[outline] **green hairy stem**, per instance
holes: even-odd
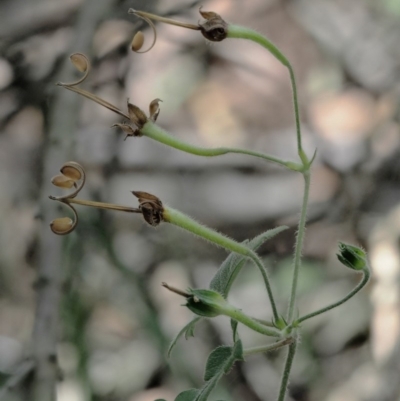
[[[216,245],[228,250],[250,258],[252,261],[260,271],[262,275],[268,294],[270,300],[274,318],[277,322],[279,318],[276,305],[267,271],[257,254],[246,246],[231,239],[197,222],[188,216],[176,210],[169,207],[164,207],[163,217],[165,221],[175,225],[196,235]]]
[[[339,306],[346,302],[360,291],[368,282],[370,278],[370,272],[368,268],[363,270],[362,269],[363,277],[359,283],[354,289],[347,294],[344,298],[339,301],[328,306],[311,313],[303,316],[296,320],[295,323],[298,324],[302,322],[318,315],[322,314]]]
[[[302,166],[296,163],[288,161],[285,161],[270,155],[254,151],[241,149],[224,147],[212,148],[206,148],[193,145],[184,142],[174,137],[157,125],[149,121],[140,129],[140,133],[144,136],[148,137],[165,145],[187,153],[199,156],[212,157],[218,156],[231,153],[248,155],[264,159],[265,160],[282,166],[295,171],[301,170]]]
[[[249,40],[259,44],[269,51],[279,61],[288,69],[290,77],[292,89],[294,111],[296,124],[297,146],[299,155],[304,164],[304,153],[302,150],[302,142],[300,121],[298,101],[297,88],[293,67],[289,61],[276,46],[261,34],[251,29],[235,25],[229,25],[227,35],[228,38],[236,38]]]

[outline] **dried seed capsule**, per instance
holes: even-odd
[[[89,66],[89,62],[87,58],[84,54],[80,53],[75,53],[70,56],[70,59],[72,63],[77,69],[77,70],[81,72],[85,72],[87,71]]]
[[[60,170],[63,175],[74,181],[76,181],[80,180],[83,176],[83,170],[81,166],[77,163],[73,162],[69,162],[65,164],[64,164]]]
[[[53,233],[54,233],[58,235],[64,235],[69,233],[73,230],[75,226],[74,223],[71,218],[67,217],[61,217],[63,218],[58,218],[54,220],[50,223],[50,227]]]
[[[131,123],[132,121],[140,130],[143,126],[148,120],[146,116],[142,110],[138,107],[128,102],[128,112]]]
[[[157,98],[152,101],[149,106],[150,120],[154,122],[156,121],[160,112],[160,109],[159,102],[162,102],[162,100]]]
[[[202,7],[200,7],[199,10],[199,12],[204,19],[209,20],[218,18],[221,19],[220,15],[214,12],[210,11],[202,11]]]
[[[132,51],[137,52],[141,49],[144,43],[144,36],[142,32],[140,31],[138,31],[134,36],[131,43],[131,47]]]
[[[51,179],[52,184],[58,187],[62,188],[66,188],[68,189],[73,187],[75,183],[75,181],[65,176],[60,174],[55,176]]]

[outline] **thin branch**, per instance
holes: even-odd
[[[55,93],[49,118],[49,128],[47,146],[43,159],[43,183],[40,203],[43,222],[40,234],[40,241],[37,302],[35,324],[33,336],[33,353],[35,365],[35,375],[31,391],[32,400],[39,401],[52,401],[56,399],[55,390],[57,378],[56,347],[58,338],[59,308],[63,278],[62,271],[62,239],[51,232],[47,224],[54,216],[57,205],[50,205],[47,196],[51,189],[51,178],[59,166],[60,160],[69,160],[73,153],[73,134],[76,129],[79,115],[79,102],[71,92],[58,90]],[[100,20],[105,16],[113,1],[109,0],[89,0],[84,2],[78,15],[75,27],[75,36],[71,43],[71,52],[78,50],[88,53],[91,47],[93,34]],[[60,78],[71,80],[73,71],[67,61],[60,72]]]

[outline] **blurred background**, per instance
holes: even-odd
[[[291,227],[259,249],[270,271],[280,310],[286,309],[290,286],[292,253],[302,195],[302,177],[248,156],[230,155],[209,159],[181,153],[144,138],[124,138],[124,134],[110,125],[122,120],[109,110],[54,85],[58,81],[73,81],[77,76],[67,56],[82,51],[92,59],[93,70],[83,87],[125,110],[127,98],[145,111],[153,98],[163,99],[158,123],[181,139],[198,145],[242,147],[296,160],[295,130],[288,71],[263,49],[250,42],[229,40],[209,45],[198,32],[158,24],[158,42],[148,54],[133,54],[128,47],[135,31],[143,29],[148,44],[153,33],[140,21],[127,13],[129,6],[197,24],[199,6],[220,13],[226,20],[258,30],[279,46],[292,63],[298,79],[304,143],[309,156],[318,147],[313,175],[298,306],[302,315],[343,297],[360,280],[358,275],[338,263],[336,256],[338,240],[361,245],[369,252],[374,278],[365,290],[345,305],[305,323],[290,382],[290,401],[400,401],[400,256],[399,249],[400,227],[400,0],[254,0],[247,2],[231,0],[190,1],[186,0],[3,0],[0,4],[0,383],[0,399],[10,401],[31,400],[39,376],[44,383],[57,380],[57,401],[152,401],[160,397],[172,401],[181,390],[201,386],[206,356],[215,346],[232,341],[227,317],[199,323],[195,338],[180,340],[170,359],[165,356],[169,342],[191,318],[191,313],[181,306],[182,300],[160,287],[163,280],[178,288],[206,287],[227,253],[165,224],[153,230],[138,216],[78,208],[80,221],[76,230],[66,238],[53,235],[47,227],[51,220],[70,213],[47,198],[62,193],[49,182],[63,164],[72,159],[84,166],[88,179],[80,198],[137,206],[131,190],[147,191],[160,197],[162,201],[241,241],[284,223]],[[210,399],[258,401],[275,400],[285,352],[250,356],[225,378]],[[258,272],[249,264],[238,277],[229,299],[231,303],[260,318],[271,318],[271,311]],[[240,334],[246,347],[264,344],[263,337],[240,326]],[[33,375],[33,357],[39,365]]]

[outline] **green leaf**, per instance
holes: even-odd
[[[238,332],[237,334],[238,321],[231,319],[230,323],[231,323],[232,332],[233,336],[233,342],[236,343],[239,339]]]
[[[204,386],[200,389],[195,401],[207,401],[208,398],[214,388],[215,388],[219,381],[222,377],[224,373],[223,370],[206,382]]]
[[[243,360],[243,349],[241,339],[235,343],[233,347],[229,346],[220,346],[213,350],[209,356],[206,365],[204,377],[204,381],[209,381],[213,377],[219,375],[219,373],[227,373],[232,367],[236,360]]]
[[[199,390],[197,389],[191,389],[184,391],[179,394],[178,395],[175,399],[175,401],[195,401],[199,392]]]
[[[230,359],[233,353],[233,348],[229,346],[219,346],[211,352],[208,358],[206,365],[204,379],[206,382],[216,375],[221,371],[224,371],[224,366]]]
[[[195,317],[188,323],[182,328],[170,344],[167,352],[167,356],[170,357],[172,351],[180,337],[184,334],[185,334],[186,341],[189,337],[194,337],[194,332],[195,326],[201,319],[202,321],[202,317]]]
[[[244,360],[243,351],[243,345],[241,340],[239,340],[235,342],[233,349],[233,355],[232,355],[234,359],[233,363],[238,360],[242,361]]]
[[[221,265],[211,282],[209,288],[220,293],[225,298],[226,298],[234,281],[241,269],[247,261],[247,257],[232,252]],[[245,244],[252,250],[257,250],[263,243],[272,238],[279,233],[287,229],[287,226],[281,226],[270,230],[268,230],[249,241],[247,240],[242,243]]]
[[[167,401],[164,399],[157,399],[154,401]]]
[[[207,361],[204,378],[206,382],[204,386],[200,389],[195,401],[206,401],[209,395],[218,383],[222,376],[230,371],[236,360],[243,360],[243,348],[241,340],[238,340],[233,347],[227,346],[221,346],[212,351]]]
[[[233,366],[236,360],[243,360],[243,348],[241,340],[237,340],[233,347],[229,346],[221,346],[212,351],[207,360],[204,378],[206,382],[199,390],[193,389],[188,390],[181,393],[176,397],[175,401],[207,401],[207,399],[210,394],[224,374],[228,373]]]

